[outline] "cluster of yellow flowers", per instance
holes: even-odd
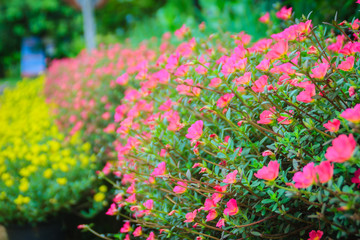
[[[43,77],[35,80],[24,80],[18,83],[15,89],[5,89],[4,93],[0,98],[0,201],[8,205],[15,205],[16,210],[24,210],[33,200],[35,205],[43,206],[42,200],[51,203],[67,202],[65,193],[68,198],[75,198],[75,191],[82,191],[90,186],[89,176],[93,173],[95,156],[90,154],[91,148],[90,144],[81,142],[80,137],[76,134],[67,139],[57,128],[50,113],[49,107],[42,95],[43,85]],[[5,211],[0,205],[0,216]],[[73,203],[75,199],[68,199]],[[56,209],[63,207],[57,206]]]

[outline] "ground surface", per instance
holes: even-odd
[[[4,227],[0,225],[0,240],[7,240],[7,236],[6,231]]]

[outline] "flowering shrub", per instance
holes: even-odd
[[[95,178],[90,176],[94,173],[95,166],[94,164],[95,156],[91,154],[91,144],[82,142],[77,134],[68,139],[59,131],[49,113],[49,108],[41,94],[43,86],[43,78],[34,80],[23,80],[13,89],[5,89],[4,93],[0,98],[0,196],[1,203],[0,208],[0,223],[4,224],[15,223],[33,223],[40,222],[62,210],[68,208],[82,198],[85,190],[89,189]]]
[[[114,59],[116,59],[119,53],[119,47],[115,47],[108,51],[105,50],[94,52],[91,58],[84,52],[74,59],[70,59],[54,60],[48,71],[47,80],[45,86],[45,94],[47,98],[47,102],[56,105],[52,109],[57,116],[56,121],[57,125],[61,131],[71,136],[80,132],[85,133],[80,135],[83,140],[91,143],[95,151],[99,152],[102,147],[107,147],[107,143],[111,142],[115,139],[110,133],[114,132],[114,127],[108,122],[111,117],[111,102],[119,102],[122,95],[118,95],[121,90],[114,91],[108,86],[116,87],[115,81],[110,82],[118,73],[121,63],[114,64]]]
[[[119,234],[111,235],[117,239],[130,239],[130,235],[144,239],[221,239],[258,238],[275,239],[300,238],[319,239],[324,236],[335,238],[355,238],[360,236],[359,227],[359,166],[360,110],[358,64],[360,48],[356,23],[332,23],[335,30],[330,32],[323,26],[314,27],[309,19],[292,20],[292,8],[282,8],[275,16],[283,20],[288,27],[266,39],[251,43],[251,37],[243,32],[233,35],[227,33],[198,38],[192,37],[191,30],[184,26],[174,34],[183,41],[174,49],[165,41],[159,51],[150,51],[152,56],[140,54],[147,51],[143,45],[137,50],[125,50],[131,54],[118,55],[123,71],[116,81],[120,86],[126,86],[123,98],[113,113],[114,119],[113,125],[118,135],[114,143],[118,159],[107,163],[100,176],[114,184],[116,194],[106,214],[119,216],[125,220]],[[270,13],[259,19],[266,24],[270,23]],[[118,180],[114,182],[109,178],[111,170]],[[351,32],[351,36],[346,35],[344,30]],[[80,228],[91,228],[82,224]]]

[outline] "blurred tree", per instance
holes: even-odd
[[[148,17],[152,15],[161,7],[166,3],[166,0],[108,0],[105,6],[98,10],[96,12],[97,29],[100,34],[116,33],[120,34],[127,30],[131,25],[135,22],[141,21]]]
[[[0,59],[0,74],[4,74],[5,69],[13,65],[17,65],[19,61],[20,55],[19,51],[22,38],[27,36],[34,35],[41,37],[49,37],[55,39],[56,48],[55,57],[59,57],[66,56],[71,50],[71,39],[81,36],[82,28],[82,23],[81,14],[70,7],[60,0],[43,0],[39,1],[29,0],[0,0],[0,55],[2,56]]]
[[[336,12],[338,15],[337,17],[339,21],[345,20],[352,21],[352,18],[355,17],[357,10],[359,10],[359,4],[357,4],[355,0],[283,0],[282,2],[287,5],[292,6],[295,11],[295,17],[300,17],[303,13],[306,17],[312,11],[311,18],[315,24],[319,24],[323,22],[330,22],[334,19]]]

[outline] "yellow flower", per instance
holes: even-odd
[[[23,203],[25,204],[29,203],[31,199],[29,199],[31,198],[27,196],[23,198]]]
[[[52,169],[47,169],[43,172],[43,176],[48,179],[52,177],[51,176],[53,175],[53,173]]]
[[[30,184],[28,180],[29,179],[23,178],[21,179],[20,180],[19,190],[23,192],[27,191],[29,188]]]
[[[108,190],[106,185],[103,185],[99,187],[100,192],[107,192],[107,190]]]
[[[59,185],[65,185],[67,183],[67,179],[65,178],[57,178],[56,180]]]
[[[31,199],[27,196],[18,195],[18,196],[14,201],[15,204],[20,205],[29,203]]]
[[[82,146],[82,150],[88,153],[90,151],[91,147],[90,143],[86,142],[88,143],[84,143]]]
[[[59,151],[59,150],[61,146],[59,142],[52,140],[54,141],[50,141],[48,142],[50,146],[51,151],[55,152]]]
[[[4,181],[10,178],[12,176],[8,173],[3,173],[1,177],[3,181]]]
[[[5,185],[8,187],[10,187],[14,185],[14,183],[13,179],[8,179],[5,181]]]
[[[27,169],[28,168],[23,168],[19,170],[19,174],[23,177],[28,177],[30,174]]]
[[[0,194],[0,200],[4,200],[6,197],[6,192],[2,191]]]
[[[94,196],[94,200],[97,202],[100,202],[104,200],[105,198],[105,194],[101,192],[98,193],[97,192]]]
[[[68,166],[64,163],[60,163],[59,165],[59,169],[64,172],[70,171],[69,170]]]

